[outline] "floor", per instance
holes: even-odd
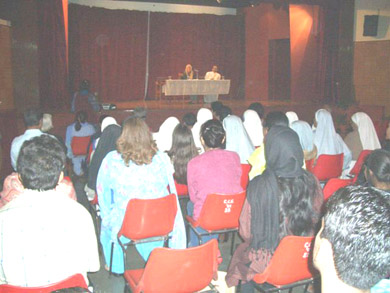
[[[110,275],[104,268],[105,263],[103,255],[100,255],[101,268],[99,272],[89,274],[89,278],[94,287],[94,292],[101,293],[111,293],[124,292],[125,284],[123,276]],[[227,242],[219,241],[219,247],[223,260],[223,261],[219,266],[219,271],[226,272],[230,261],[231,236],[230,234]],[[131,269],[142,268],[145,264],[143,260],[134,247],[129,247],[127,251],[127,257],[126,268]],[[86,182],[84,178],[76,177],[73,180],[79,202],[88,208],[89,204],[84,193],[83,189]],[[218,292],[240,292],[240,290],[234,288],[230,290],[223,289]],[[294,293],[299,293],[304,292],[303,288],[299,287],[293,290]],[[242,241],[236,236],[235,245],[236,246]],[[320,290],[316,290],[312,292],[320,293]],[[205,291],[209,290],[206,287]]]

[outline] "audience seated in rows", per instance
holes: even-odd
[[[172,117],[167,118],[161,125],[158,132],[154,133],[153,134],[153,138],[156,142],[158,149],[162,152],[164,152],[169,151],[172,145],[172,135],[175,128],[180,122],[176,117],[170,116]]]
[[[254,147],[259,147],[262,143],[263,145],[263,129],[262,122],[260,118],[257,113],[253,110],[248,109],[244,112],[243,117],[243,123],[246,130]]]
[[[254,151],[254,147],[246,131],[241,119],[237,116],[233,115],[230,115],[223,120],[223,126],[225,130],[226,134],[226,150],[233,151],[239,155],[241,164],[248,164],[248,159],[253,152]]]
[[[12,167],[16,172],[17,168],[17,161],[20,149],[25,141],[33,138],[34,137],[42,135],[44,133],[41,131],[42,123],[43,113],[39,110],[35,108],[31,108],[24,111],[23,118],[26,129],[23,134],[13,139],[11,146],[10,154]]]
[[[230,262],[226,278],[227,286],[237,286],[240,280],[243,284],[241,292],[255,292],[251,281],[255,274],[263,272],[271,259],[272,255],[282,238],[287,235],[307,236],[314,235],[314,230],[320,216],[320,212],[323,200],[323,195],[318,181],[313,175],[302,168],[303,153],[298,136],[290,127],[273,125],[265,137],[265,150],[267,166],[263,174],[251,180],[247,189],[247,197],[240,218],[240,234],[244,241],[236,250]]]
[[[117,234],[121,227],[128,202],[133,198],[142,198],[147,199],[158,198],[169,195],[168,186],[171,193],[176,193],[173,175],[174,171],[167,154],[158,150],[147,125],[142,119],[130,117],[123,124],[122,132],[117,141],[117,150],[109,152],[102,161],[97,178],[97,191],[101,217],[101,233],[100,237],[107,269],[110,263],[111,247],[114,242],[112,271],[121,275],[124,271],[123,252],[117,241]],[[168,246],[172,248],[186,248],[186,237],[183,218],[180,210],[178,208],[172,235]],[[138,251],[144,260],[148,259],[150,253],[156,246],[163,246],[163,242],[155,242],[136,245]]]
[[[370,117],[365,113],[361,112],[357,112],[351,116],[351,123],[353,130],[352,132],[348,133],[344,140],[346,144],[352,152],[352,160],[356,161],[363,150],[371,150],[380,149],[381,147],[374,125]]]
[[[202,154],[193,158],[188,164],[187,176],[190,201],[187,206],[188,214],[197,220],[199,216],[205,200],[208,194],[213,193],[237,193],[242,191],[240,180],[242,171],[238,154],[234,152],[222,149],[226,135],[222,125],[218,120],[209,120],[202,125],[201,132],[201,139],[205,152]],[[198,245],[197,237],[191,230],[189,247]],[[202,237],[203,243],[212,238],[216,238],[218,236]]]
[[[304,153],[304,160],[306,161],[314,159],[317,157],[317,149],[313,142],[314,138],[314,135],[312,130],[310,126],[306,121],[298,120],[293,122],[290,126],[298,135],[300,142],[302,148]]]
[[[63,179],[66,156],[63,146],[54,137],[47,135],[41,135],[24,142],[19,154],[17,162],[17,170],[24,188],[19,195],[0,210],[0,282],[25,287],[41,286],[60,281],[80,272],[86,279],[86,273],[98,271],[100,267],[97,241],[92,218],[86,209],[56,187]]]
[[[195,145],[192,134],[191,130],[187,126],[183,124],[178,124],[175,128],[172,135],[172,146],[168,153],[172,163],[174,170],[174,178],[177,183],[187,185],[187,166],[189,161],[198,155],[198,150]]]
[[[351,163],[352,157],[352,153],[339,134],[337,134],[335,130],[331,113],[324,109],[319,109],[315,114],[315,119],[314,123],[316,127],[314,138],[314,143],[317,148],[317,158],[323,154],[331,155],[344,153],[344,158],[343,169],[347,169]]]
[[[390,292],[390,281],[387,279],[390,273],[389,261],[390,257],[390,208],[389,197],[379,190],[371,187],[349,186],[337,191],[327,202],[321,228],[316,237],[313,255],[314,263],[321,273],[321,287],[323,293],[344,292]]]
[[[91,123],[87,122],[87,113],[84,111],[78,111],[75,116],[75,122],[68,126],[66,131],[65,142],[67,149],[67,157],[72,160],[73,167],[73,171],[75,175],[79,176],[83,175],[82,165],[86,158],[86,155],[74,155],[72,151],[72,139],[75,137],[85,137],[92,136],[96,131],[95,127]]]

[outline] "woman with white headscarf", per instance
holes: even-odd
[[[206,108],[200,108],[197,114],[197,122],[196,122],[191,130],[194,138],[195,146],[200,150],[200,154],[204,152],[204,150],[200,140],[200,134],[201,126],[207,121],[213,119],[213,116],[212,111]]]
[[[288,111],[287,113],[286,111],[286,115],[289,121],[289,127],[291,128],[292,123],[299,120],[298,115],[294,112],[292,111]]]
[[[248,164],[248,159],[253,152],[254,151],[254,147],[250,139],[240,118],[234,115],[230,115],[223,120],[223,125],[226,132],[226,150],[233,151],[239,155],[241,164]]]
[[[158,132],[154,133],[153,132],[153,137],[156,142],[158,149],[162,152],[168,151],[171,149],[172,143],[172,135],[175,128],[180,122],[176,117],[170,116],[172,117],[167,118],[161,125]]]
[[[304,157],[305,161],[307,161],[316,158],[317,153],[317,149],[313,142],[314,137],[313,132],[310,125],[305,121],[299,120],[297,120],[292,123],[290,127],[297,133],[300,141],[300,143],[304,153]]]
[[[334,125],[330,112],[324,109],[320,109],[315,113],[316,130],[314,136],[314,143],[317,148],[317,157],[323,154],[333,155],[334,154],[344,154],[344,160],[343,169],[347,169],[352,159],[352,154],[350,150],[336,131]]]
[[[262,123],[257,113],[253,110],[248,109],[244,112],[243,117],[244,121],[243,123],[246,130],[251,140],[252,144],[256,147],[260,146],[263,142],[263,130]]]
[[[353,131],[348,134],[345,138],[345,142],[352,152],[352,156],[353,160],[357,160],[359,155],[362,150],[373,150],[381,148],[381,147],[375,128],[371,119],[366,113],[362,112],[358,112],[353,114],[351,118]]]

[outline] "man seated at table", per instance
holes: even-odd
[[[218,67],[215,65],[214,64],[211,71],[207,72],[205,76],[205,80],[221,80],[221,76],[219,72],[218,74]],[[207,103],[211,103],[218,100],[218,95],[216,94],[212,94],[210,95],[205,95],[204,98],[204,102]]]

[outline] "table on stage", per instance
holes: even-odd
[[[169,79],[165,81],[164,90],[165,96],[178,96],[201,95],[213,95],[228,94],[230,89],[230,80],[171,80]]]

